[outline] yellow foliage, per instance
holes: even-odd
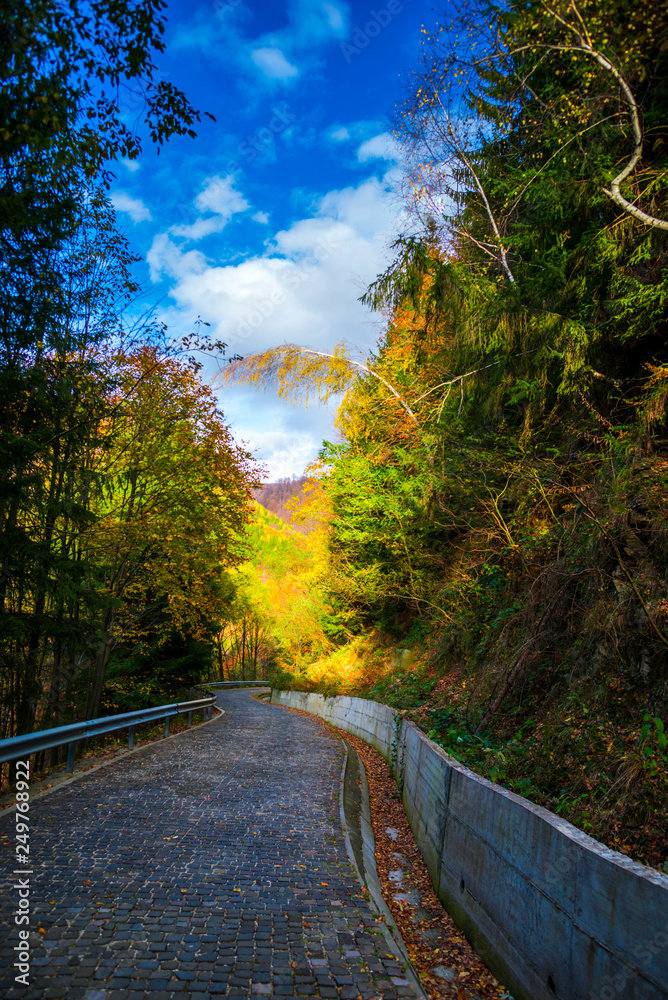
[[[315,394],[319,402],[325,402],[333,395],[343,392],[356,376],[355,364],[347,357],[345,345],[341,342],[334,347],[331,355],[290,344],[286,344],[233,362],[216,376],[217,385],[245,384],[255,388],[276,390],[280,397],[293,402],[307,404]]]

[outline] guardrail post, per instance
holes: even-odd
[[[192,726],[192,711],[187,712],[187,723],[189,727]]]
[[[76,746],[76,741],[67,744],[67,756],[66,773],[73,773],[74,767],[75,752]]]
[[[168,715],[165,719],[164,735],[166,738],[169,734],[169,730],[170,718]]]
[[[134,725],[130,725],[128,729],[128,746],[131,750],[134,746]]]

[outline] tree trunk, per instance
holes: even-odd
[[[223,682],[225,679],[224,663],[222,651],[222,644],[220,640],[217,640],[216,645],[217,650],[218,654],[220,671],[220,678]]]
[[[93,676],[91,680],[85,712],[86,721],[96,718],[100,707],[113,640],[111,633],[114,619],[113,609],[108,609],[104,615],[103,633],[104,639],[100,644],[96,653]]]

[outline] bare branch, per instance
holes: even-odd
[[[345,358],[346,363],[359,369],[364,371],[377,379],[388,388],[393,395],[399,402],[416,425],[418,425],[418,421],[409,405],[405,401],[395,388],[391,384],[375,371],[360,363],[349,358]],[[330,358],[334,360],[342,360],[335,355],[299,347],[297,349],[305,353],[317,356]]]
[[[621,89],[629,109],[629,116],[631,121],[635,143],[630,159],[624,169],[611,181],[610,189],[604,188],[603,192],[625,211],[644,224],[668,231],[668,221],[653,217],[636,206],[623,196],[620,189],[622,182],[634,171],[642,156],[643,136],[638,107],[635,97],[626,79],[614,63],[595,47],[575,2],[571,3],[571,7],[579,23],[577,27],[566,20],[548,5],[544,0],[540,0],[546,12],[566,28],[576,39],[578,44],[571,46],[548,46],[554,50],[582,52],[594,59],[599,65],[613,76]]]
[[[238,359],[216,375],[213,382],[220,384],[245,382],[252,385],[268,385],[278,380],[280,394],[288,396],[298,388],[323,382],[328,386],[326,399],[332,391],[332,382],[327,382],[327,378],[335,374],[337,365],[347,369],[356,368],[370,375],[384,385],[400,404],[414,423],[420,426],[413,411],[394,386],[375,370],[349,357],[344,353],[343,344],[337,345],[342,350],[338,353],[326,353],[297,345],[285,343],[279,347]],[[326,375],[322,366],[320,371],[300,368],[298,360],[300,355],[324,358],[333,362]],[[345,386],[348,376],[347,371],[343,384]],[[340,383],[336,391],[342,391]],[[339,379],[343,375],[339,369]]]
[[[451,386],[458,383],[463,383],[463,379],[501,364],[503,359],[499,360],[461,374],[447,381],[434,386],[421,395],[418,399],[414,400],[413,405],[420,401],[432,392],[438,389]],[[537,348],[529,351],[511,355],[512,358],[527,356],[525,355],[536,353]],[[598,377],[605,378],[602,375]],[[593,374],[599,375],[598,372]]]
[[[511,283],[515,284],[515,279],[508,262],[506,250],[494,215],[482,184],[476,172],[457,137],[452,125],[449,114],[443,104],[439,93],[437,99],[447,122],[449,138],[457,153],[469,172],[481,197],[491,226],[495,235],[502,268]]]
[[[481,367],[461,374],[452,379],[437,385],[428,390],[415,400],[413,405],[420,401],[432,392],[445,387],[450,387],[458,383],[463,383],[463,379],[495,366],[499,365],[502,361],[497,361]]]

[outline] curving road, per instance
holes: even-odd
[[[13,813],[0,818],[3,870],[0,922],[0,996],[25,999],[65,997],[69,1000],[128,1000],[195,997],[259,998],[264,997],[387,998],[415,996],[370,912],[349,863],[339,819],[339,781],[343,757],[342,744],[314,721],[257,700],[241,689],[217,696],[226,714],[210,724],[145,748],[31,804],[30,872],[31,937],[29,986],[14,982],[18,929],[13,920],[17,904]]]

